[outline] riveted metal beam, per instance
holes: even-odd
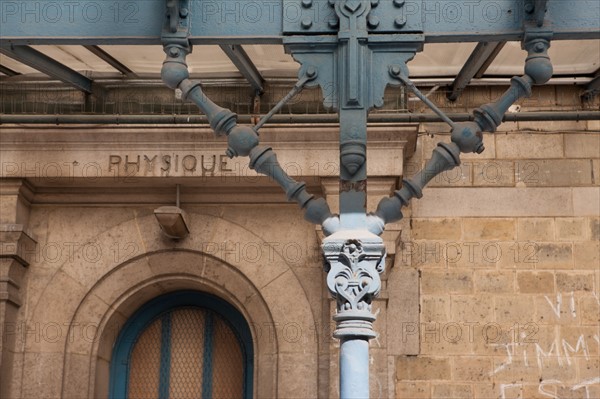
[[[0,46],[0,53],[3,54],[35,69],[46,74],[51,77],[58,79],[88,94],[92,94],[92,80],[53,59],[42,53],[28,46]]]
[[[264,91],[264,79],[246,52],[241,45],[233,45],[225,44],[219,46],[240,72],[248,81],[256,91],[261,95]]]
[[[137,76],[134,72],[121,62],[98,46],[96,45],[83,45],[86,49],[110,65],[124,75],[131,78],[137,78]]]
[[[0,1],[0,35],[5,43],[22,44],[160,44],[165,5],[163,0],[116,0],[89,3],[14,1]],[[523,11],[523,0],[500,0],[492,2],[457,2],[453,0],[406,1],[393,18],[401,17],[393,26],[381,25],[371,28],[374,35],[384,28],[397,34],[423,32],[426,42],[443,42],[518,41],[523,40],[525,20],[535,22],[536,16]],[[191,0],[191,26],[189,38],[191,44],[281,44],[284,37],[284,22],[291,18],[304,19],[299,15],[289,13],[299,8],[286,8],[287,0],[256,2],[241,0]],[[546,27],[553,32],[553,40],[573,40],[596,39],[600,30],[600,3],[596,0],[562,0],[546,2]],[[313,0],[314,6],[300,10],[303,14],[311,12],[315,15],[302,29],[307,34],[335,34],[335,28],[328,33],[316,31],[329,23],[330,15],[313,12],[325,0]],[[417,25],[418,31],[410,30]]]
[[[9,76],[13,76],[20,75],[20,73],[9,68],[3,65],[0,65],[0,72],[5,75]]]
[[[472,79],[474,77],[478,74],[483,74],[504,45],[506,42],[480,42],[475,48],[457,76],[451,86],[447,98],[451,101],[457,100]]]

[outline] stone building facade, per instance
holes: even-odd
[[[4,126],[1,133],[1,200],[0,317],[1,330],[0,396],[8,398],[111,398],[111,367],[115,367],[115,345],[128,321],[149,301],[170,293],[195,291],[211,294],[231,304],[244,317],[252,336],[252,390],[255,398],[325,398],[337,396],[337,341],[331,338],[333,305],[326,288],[320,251],[321,231],[303,220],[301,213],[269,179],[256,176],[244,161],[222,156],[226,144],[207,129],[172,126]],[[440,175],[406,211],[404,220],[388,227],[384,235],[388,253],[382,293],[375,304],[377,338],[371,341],[371,390],[373,398],[600,398],[600,124],[593,122],[523,122],[502,124],[498,133],[485,135],[486,152],[464,156],[461,168]],[[446,127],[436,124],[376,125],[369,127],[369,210],[424,164],[436,142],[450,140]],[[284,125],[264,128],[260,139],[274,148],[287,173],[306,182],[311,193],[325,196],[333,210],[337,210],[338,156],[336,127],[319,125]],[[175,202],[175,185],[180,184],[181,206],[189,215],[190,236],[177,242],[163,236],[152,210]],[[579,108],[575,89],[547,87],[523,104],[523,110]],[[457,104],[445,104],[446,110],[470,109],[486,101],[480,90],[469,90]],[[487,88],[489,94],[503,89]]]

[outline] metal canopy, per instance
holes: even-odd
[[[447,96],[449,100],[454,101],[459,97],[462,92],[476,75],[483,75],[485,71],[493,61],[506,42],[479,42],[473,52],[461,70],[451,86],[451,90]]]
[[[233,45],[225,44],[220,46],[223,51],[224,51],[241,73],[248,81],[256,91],[257,93],[261,94],[264,90],[263,88],[264,80],[260,73],[241,45]]]
[[[86,93],[92,93],[92,80],[60,63],[40,52],[28,46],[20,45],[12,45],[8,46],[0,46],[0,53],[1,53],[38,70],[48,75],[64,82]]]
[[[497,43],[494,47],[494,49],[489,55],[479,70],[475,75],[474,78],[480,79],[485,75],[488,69],[505,46],[508,43],[504,41],[502,42],[495,42]]]
[[[121,62],[108,53],[98,46],[94,45],[85,45],[84,47],[92,53],[126,76],[132,78],[136,78],[137,76],[134,72]]]

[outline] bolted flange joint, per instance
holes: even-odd
[[[403,203],[401,199],[396,195],[400,191],[396,191],[394,196],[383,198],[379,203],[376,210],[375,215],[381,219],[384,224],[401,220],[403,216],[401,209]],[[379,230],[378,227],[382,227],[378,223],[374,223],[372,227],[368,230],[374,233]],[[383,228],[380,228],[381,232],[383,231]]]
[[[228,147],[225,153],[231,158],[239,156],[248,156],[253,148],[259,144],[258,134],[249,126],[241,126],[237,125],[228,133]]]
[[[497,127],[501,124],[504,116],[510,106],[524,96],[529,97],[531,94],[531,88],[532,78],[525,74],[523,77],[514,76],[511,80],[511,87],[495,102],[483,105],[473,111],[475,122],[481,131],[491,132],[495,132]]]
[[[337,229],[333,220],[330,220],[327,226],[324,225],[328,219],[333,219],[334,217],[331,212],[327,203],[324,198],[314,198],[312,195],[310,199],[304,206],[305,214],[305,220],[315,224],[323,225],[326,235],[329,235],[336,231]],[[331,228],[335,231],[330,231]],[[339,218],[337,218],[338,222],[339,224]]]
[[[186,57],[189,50],[178,44],[170,44],[163,47],[167,57],[163,63],[161,71],[161,77],[163,82],[171,89],[177,89],[182,81],[189,78],[189,74],[188,67],[186,63]]]
[[[395,191],[393,196],[381,200],[373,217],[367,219],[368,223],[369,231],[377,235],[382,233],[384,224],[400,220],[403,216],[401,210],[402,207],[408,205],[412,197],[421,198],[423,195],[422,191],[426,184],[436,176],[445,171],[450,170],[456,166],[460,165],[460,149],[456,143],[438,143],[437,147],[433,150],[432,157],[427,163],[423,169],[416,174],[409,180],[403,179],[402,189]]]
[[[455,123],[451,133],[451,141],[457,145],[462,153],[468,153],[473,152],[479,154],[483,152],[485,148],[482,141],[483,137],[481,130],[478,124],[474,122],[466,122],[462,123]]]
[[[525,69],[525,74],[530,77],[535,85],[545,84],[553,76],[553,67],[548,52],[550,45],[551,33],[530,33],[525,35],[525,38],[522,44],[523,49],[528,50],[528,57],[526,58]]]

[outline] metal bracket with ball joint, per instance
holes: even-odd
[[[331,0],[319,5],[328,7],[336,18],[326,26],[314,25],[312,19],[303,18],[299,26],[287,26],[291,34],[283,38],[284,47],[301,64],[298,81],[289,93],[253,127],[237,125],[236,114],[217,105],[204,95],[199,81],[190,80],[185,57],[193,50],[187,39],[189,31],[187,4],[189,0],[169,0],[162,39],[166,56],[162,70],[162,80],[169,88],[181,90],[183,98],[194,102],[207,117],[212,128],[218,136],[227,136],[229,157],[249,156],[251,168],[274,179],[285,191],[289,200],[296,201],[304,211],[306,220],[322,226],[325,236],[322,247],[327,275],[327,287],[337,303],[335,318],[337,327],[333,335],[340,339],[340,397],[345,398],[369,398],[369,340],[375,337],[372,303],[382,289],[380,275],[384,270],[386,251],[381,236],[386,224],[402,219],[402,207],[407,206],[412,198],[422,198],[424,187],[437,175],[460,165],[460,153],[484,152],[483,132],[494,132],[510,106],[522,97],[531,95],[531,85],[546,83],[552,74],[552,66],[547,53],[553,33],[542,30],[539,24],[525,33],[522,46],[528,51],[524,76],[511,79],[511,87],[495,102],[484,105],[473,111],[474,122],[455,123],[410,82],[407,64],[423,46],[424,36],[418,33],[397,34],[386,31],[376,32],[382,20],[377,16],[377,7],[399,11],[404,7],[404,2],[382,3],[378,1]],[[383,105],[383,92],[388,85],[407,87],[451,127],[451,143],[439,143],[423,169],[410,179],[403,180],[402,187],[390,197],[381,200],[375,212],[369,214],[365,208],[367,179],[366,167],[367,117],[370,110]],[[305,86],[320,86],[323,91],[324,103],[338,112],[340,125],[340,215],[333,215],[324,199],[316,199],[306,191],[304,183],[295,181],[283,171],[272,149],[259,144],[259,130],[279,109]],[[396,31],[407,25],[407,21],[396,19],[393,25]],[[302,10],[317,6],[311,1],[302,0]],[[301,33],[318,29],[324,32]],[[536,22],[544,19],[537,13]]]

